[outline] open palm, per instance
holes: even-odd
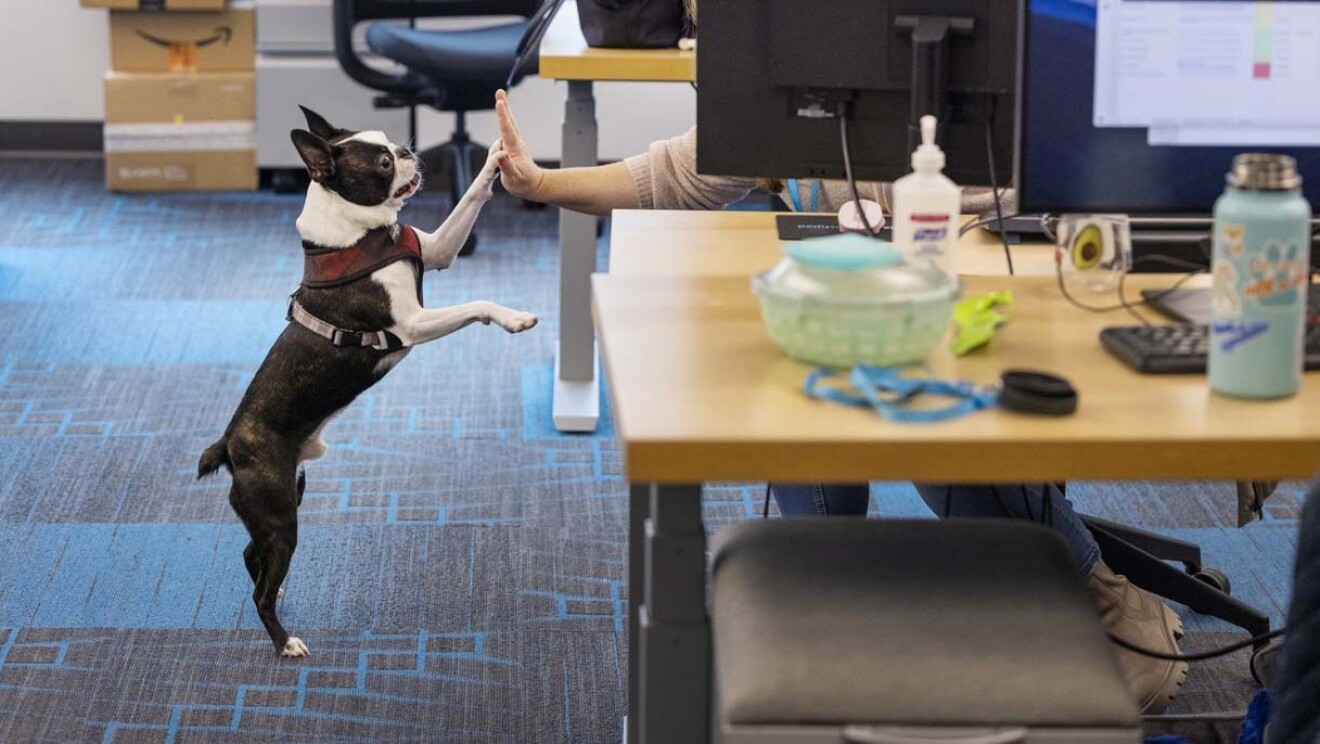
[[[496,93],[496,109],[501,135],[500,141],[494,147],[497,164],[500,170],[500,179],[507,191],[520,198],[534,199],[540,187],[544,174],[542,169],[535,163],[520,135],[505,92],[501,90]]]

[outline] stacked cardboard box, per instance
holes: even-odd
[[[80,0],[85,7],[110,7],[111,68],[105,79],[105,143],[107,187],[117,191],[255,189],[258,181],[255,142],[255,13],[250,0],[148,0]]]

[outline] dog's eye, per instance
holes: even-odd
[[[383,155],[380,160],[379,166],[382,171],[390,171],[393,167],[393,159],[388,155]]]

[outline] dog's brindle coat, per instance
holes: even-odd
[[[444,336],[474,322],[496,323],[511,333],[535,326],[536,317],[484,301],[438,309],[423,309],[417,295],[419,268],[411,261],[396,261],[354,281],[327,288],[300,287],[297,301],[314,316],[339,328],[365,331],[388,330],[406,345],[397,351],[335,345],[293,321],[281,333],[257,371],[222,438],[202,453],[198,478],[227,466],[233,477],[229,501],[252,538],[242,555],[255,587],[253,597],[259,615],[281,656],[305,656],[308,650],[301,640],[290,636],[278,619],[275,605],[297,544],[297,513],[306,480],[298,465],[325,453],[320,434],[327,422],[394,367],[413,345]],[[315,113],[304,108],[310,131],[295,130],[290,134],[313,179],[298,227],[306,250],[341,249],[354,244],[369,231],[393,226],[405,199],[416,191],[420,181],[412,152],[392,144],[379,132],[358,133],[333,127]],[[417,231],[425,269],[449,267],[465,240],[481,208],[490,197],[496,173],[492,158],[442,226],[433,234]]]

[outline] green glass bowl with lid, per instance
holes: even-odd
[[[785,257],[772,268],[754,277],[751,286],[759,300],[762,316],[772,339],[791,357],[812,364],[845,368],[858,365],[893,366],[926,360],[947,331],[960,290],[957,281],[935,267],[905,262],[891,244],[856,234],[840,235],[785,243]]]

